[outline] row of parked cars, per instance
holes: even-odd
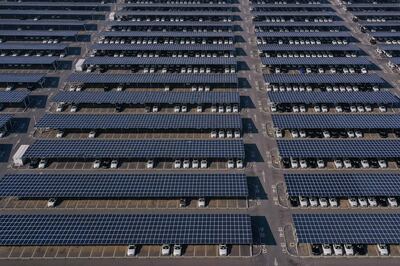
[[[337,113],[341,113],[345,112],[356,113],[373,112],[375,108],[368,104],[359,104],[355,105],[337,105],[333,108]],[[304,104],[296,105],[283,105],[272,103],[270,107],[272,112],[284,112],[303,113],[307,112],[310,108]],[[311,106],[314,113],[327,113],[332,109],[328,105],[324,104],[317,105]],[[379,105],[376,109],[383,113],[387,112],[388,108],[384,105]]]
[[[343,244],[345,245],[339,244],[311,244],[311,250],[312,254],[316,256],[320,255],[329,256],[335,255],[336,256],[342,256],[367,255],[368,250],[366,245],[358,244],[355,245],[351,244]],[[389,256],[389,246],[385,244],[376,244],[379,256]]]
[[[290,196],[289,200],[292,206],[297,207],[338,207],[340,202],[337,197],[309,197],[299,196],[301,197],[294,196]],[[386,207],[398,207],[398,201],[396,197],[374,197],[350,197],[347,199],[350,207],[375,207],[379,206]]]
[[[384,159],[361,159],[358,158],[354,159],[335,159],[333,162],[334,167],[337,169],[341,169],[346,168],[346,169],[355,168],[361,168],[365,169],[374,168],[382,168],[380,169],[388,168],[388,162]],[[286,158],[282,159],[283,168],[289,168],[296,169],[300,168],[302,169],[313,168],[317,168],[321,169],[327,166],[328,161],[323,159],[313,159],[311,158],[307,159]],[[400,167],[400,160],[396,161],[398,167]]]
[[[206,38],[160,38],[143,38],[131,39],[131,37],[121,38],[106,38],[105,39],[103,35],[98,42],[100,44],[188,44],[186,45],[193,44],[225,44],[223,45],[233,44],[233,39],[228,39],[210,40]]]
[[[363,74],[367,74],[368,70],[364,67],[330,67],[332,68],[324,67],[307,67],[304,69],[300,69],[301,74],[302,73],[309,74],[317,73],[321,74],[326,73],[337,74],[335,73],[352,74],[357,74],[355,73]],[[280,73],[288,73],[290,69],[291,68],[277,67],[271,67],[270,70],[273,73],[279,74]],[[306,55],[303,57],[307,57]]]
[[[341,131],[335,130],[300,130],[294,129],[290,131],[290,136],[293,138],[327,138],[325,139],[334,138],[364,138],[364,133],[360,130],[339,130]],[[275,129],[275,136],[278,138],[282,138],[286,135],[283,129]],[[381,138],[386,138],[389,136],[389,132],[385,130],[376,131]],[[400,130],[394,130],[395,137],[400,137]]]
[[[172,248],[172,255],[175,256],[182,256],[183,254],[183,246],[179,244],[175,244]],[[137,245],[129,245],[127,249],[127,256],[133,256],[137,255],[139,249]],[[161,247],[161,255],[163,256],[167,256],[171,255],[171,247],[172,245],[167,244],[163,244]],[[227,256],[228,254],[228,246],[224,244],[220,244],[218,247],[218,255],[221,256]]]
[[[310,92],[315,91],[338,92],[347,92],[368,91],[380,91],[379,87],[375,85],[371,86],[346,85],[328,85],[316,88],[311,86],[311,85],[292,84],[280,85],[271,85],[267,84],[266,90],[268,91],[281,92],[292,92],[290,91],[296,92],[300,91],[301,92],[306,92],[304,91]]]

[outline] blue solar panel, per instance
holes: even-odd
[[[305,84],[383,84],[387,82],[376,74],[362,74],[364,75],[356,74],[345,74],[347,75],[339,74],[309,74],[305,75],[297,74],[269,74],[264,76],[265,83],[271,84],[275,83],[288,84],[296,84],[300,83]]]
[[[146,11],[137,10],[133,11],[127,11],[117,12],[116,14],[117,18],[119,16],[187,16],[206,17],[214,17],[233,16],[235,12],[217,11],[188,11],[184,10],[176,11]]]
[[[358,103],[381,104],[398,104],[400,101],[400,99],[396,96],[387,91],[383,91],[379,92],[345,92],[347,93],[339,92],[295,92],[297,93],[289,92],[268,92],[268,96],[272,102],[277,103],[290,103],[319,104],[324,103],[341,104],[346,103],[351,104]]]
[[[230,28],[234,26],[231,22],[215,21],[201,21],[203,22],[195,21],[181,21],[177,22],[173,21],[111,21],[113,22],[109,22],[110,26],[116,27],[117,26],[123,27],[128,26],[175,26],[188,27],[192,26],[201,27],[228,27]]]
[[[350,32],[331,32],[328,31],[324,32],[256,32],[256,36],[258,37],[262,37],[266,38],[271,37],[277,37],[275,38],[283,37],[287,38],[294,37],[308,38],[307,37],[313,38],[317,37],[318,38],[354,38],[351,34]]]
[[[270,57],[266,58],[261,58],[262,64],[267,65],[333,65],[373,65],[366,57],[360,57],[352,58],[354,57],[349,58],[345,57],[321,58],[305,58],[307,57],[301,58],[286,58]]]
[[[323,114],[301,115],[291,114],[283,115],[272,115],[274,127],[285,129],[396,129],[400,128],[400,115],[361,115]]]
[[[65,50],[68,46],[68,45],[60,43],[56,44],[52,44],[32,43],[18,43],[8,42],[6,43],[0,43],[0,50],[49,50],[54,51]]]
[[[37,128],[66,129],[135,129],[148,130],[167,129],[171,130],[188,129],[241,129],[241,120],[240,115],[231,114],[233,115],[195,114],[194,115],[188,114],[132,114],[127,115],[103,114],[84,114],[80,115],[58,114],[45,114],[36,125]]]
[[[90,198],[174,198],[187,197],[240,198],[248,196],[248,192],[247,177],[243,174],[121,174],[26,174],[6,175],[0,179],[0,197],[7,197],[32,198],[75,198],[79,199]]]
[[[258,49],[262,51],[268,52],[283,51],[359,51],[360,49],[359,47],[353,44],[343,45],[324,44],[318,45],[301,45],[279,44],[268,44],[266,45],[258,45]]]
[[[254,21],[254,25],[257,27],[311,27],[309,28],[316,27],[326,27],[345,26],[345,25],[344,21],[333,21],[328,23],[324,22],[313,22],[315,21],[308,22],[304,22],[300,21],[292,22],[286,21],[288,22],[276,22],[258,21]]]
[[[142,83],[155,84],[206,84],[236,84],[238,81],[237,74],[100,74],[72,73],[68,78],[68,82],[78,83],[93,84],[97,83],[106,84],[138,84]]]
[[[87,25],[86,23],[81,21],[65,20],[39,20],[34,22],[34,25],[51,26],[82,26],[82,30],[85,25]],[[27,20],[7,19],[1,19],[2,25],[25,25],[32,26],[32,21]]]
[[[380,37],[400,37],[400,32],[372,32],[368,34],[371,35],[371,36],[379,38]]]
[[[20,103],[24,102],[27,98],[29,94],[28,92],[24,91],[0,91],[0,103]]]
[[[335,174],[284,174],[287,191],[290,196],[321,197],[395,197],[400,196],[400,175],[392,173],[376,173],[372,174],[356,173],[343,173],[339,174],[333,173]]]
[[[290,11],[278,11],[274,12],[268,11],[254,11],[253,13],[252,11],[252,15],[260,17],[265,17],[263,16],[272,17],[289,17],[293,18],[300,17],[337,17],[337,15],[335,12],[331,12],[325,11],[324,12],[318,11],[296,11],[298,12]]]
[[[97,57],[90,57],[85,60],[85,65],[158,65],[156,66],[163,65],[236,65],[236,58],[214,57],[209,58],[207,57],[202,58],[190,57],[185,58],[173,57],[152,57],[154,58],[146,57]]]
[[[79,104],[81,103],[100,104],[170,104],[168,105],[177,104],[240,104],[240,97],[238,92],[60,92],[52,98],[52,102],[59,102],[74,103]]]
[[[1,114],[3,115],[0,115],[0,128],[2,128],[8,124],[11,120],[12,119],[12,115],[5,114]]]
[[[232,52],[236,50],[234,45],[206,44],[194,44],[190,45],[184,44],[94,44],[91,48],[96,50],[107,51],[228,51]]]
[[[293,158],[396,158],[400,157],[400,140],[277,140],[279,152],[281,157],[286,158],[292,157]]]
[[[0,245],[36,245],[114,245],[141,244],[231,244],[252,244],[252,236],[251,219],[249,215],[240,214],[53,214],[49,215],[0,215]]]
[[[92,140],[88,139],[86,140],[37,140],[30,146],[23,156],[25,159],[74,159],[78,158],[87,159],[105,158],[120,159],[143,159],[148,158],[159,159],[167,159],[197,158],[202,159],[206,158],[225,159],[231,158],[234,159],[244,159],[244,146],[242,140],[104,140]]]
[[[381,44],[377,46],[382,50],[389,51],[400,51],[400,45],[395,44],[394,46],[394,44],[388,45]]]
[[[35,74],[23,73],[0,73],[0,83],[37,83],[41,81],[45,76],[45,74],[39,73]],[[14,95],[25,93],[27,92],[23,92],[19,91],[20,92],[8,92],[9,95],[16,94]]]
[[[400,214],[293,214],[293,221],[295,226],[297,238],[299,243],[328,244],[394,244],[400,242]]]
[[[390,61],[395,64],[398,65],[400,64],[400,57],[393,57],[388,59],[390,60]]]
[[[1,57],[0,65],[18,65],[22,64],[31,65],[51,65],[60,60],[60,57],[54,57],[56,56],[51,57],[45,56],[40,57],[34,56],[23,56],[19,57],[9,56],[5,56]]]
[[[78,35],[78,31],[37,31],[25,30],[21,31],[9,30],[0,30],[0,36],[17,37],[21,36],[34,37],[72,37]]]
[[[235,33],[229,32],[194,32],[164,31],[166,32],[160,31],[128,31],[130,32],[122,31],[112,31],[110,32],[104,32],[100,34],[106,37],[127,37],[131,38],[140,37],[189,37],[189,38],[193,37],[204,38],[208,37],[229,38],[233,38]]]

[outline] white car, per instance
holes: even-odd
[[[362,197],[359,197],[358,200],[359,205],[362,207],[366,207],[368,206],[368,202],[366,198]]]
[[[190,168],[190,161],[188,160],[184,160],[183,163],[183,168],[186,169]]]
[[[56,138],[62,138],[64,136],[64,132],[62,131],[58,131],[56,134]]]
[[[389,254],[388,246],[385,244],[377,244],[378,251],[380,256],[388,256]]]
[[[224,138],[225,136],[225,132],[222,130],[221,129],[218,133],[218,137],[220,138]]]
[[[367,198],[368,204],[372,207],[376,207],[378,205],[375,197],[369,197]]]
[[[348,201],[350,205],[350,207],[357,207],[358,206],[358,202],[356,198],[352,197],[348,199]]]
[[[233,169],[235,166],[234,161],[232,160],[228,160],[227,165],[228,169]]]
[[[387,110],[386,106],[381,105],[380,107],[379,105],[379,111],[382,112],[386,112]]]
[[[196,159],[195,158],[192,162],[192,168],[197,168],[195,169],[199,168],[199,161]]]
[[[352,164],[350,160],[349,159],[345,159],[343,162],[345,168],[347,169],[352,168]]]
[[[231,130],[227,130],[226,133],[226,137],[229,138],[233,138],[233,134]]]
[[[297,113],[300,112],[299,106],[295,105],[292,107],[292,109],[293,113]]]
[[[380,159],[382,160],[378,160],[379,167],[382,168],[387,168],[388,166],[387,162],[385,161],[387,160]]]
[[[71,106],[70,112],[77,112],[78,108],[76,105],[72,105],[74,106]]]
[[[354,131],[350,130],[346,132],[348,133],[347,134],[349,138],[355,138],[355,134]]]
[[[372,112],[372,107],[369,105],[365,105],[364,107],[366,112]]]
[[[234,113],[238,113],[239,111],[239,106],[238,105],[234,105],[233,107],[233,111]]]
[[[111,169],[115,169],[118,168],[118,160],[112,160],[110,166]]]
[[[243,161],[241,160],[237,160],[236,163],[236,168],[240,169],[243,168],[244,164],[243,166]]]
[[[182,254],[182,246],[177,244],[175,246],[174,244],[173,252],[173,256],[181,256]]]
[[[335,107],[336,111],[337,112],[343,112],[343,110],[342,106],[337,106]]]
[[[329,197],[329,205],[332,207],[338,207],[338,200],[335,198],[331,197],[330,199]]]
[[[216,130],[212,130],[211,133],[211,138],[217,138],[217,131]]]
[[[136,254],[136,245],[129,245],[127,251],[127,256],[135,256]]]
[[[362,138],[363,136],[363,132],[358,130],[356,130],[355,133],[356,138]]]
[[[292,130],[291,132],[292,138],[298,138],[299,136],[299,132],[296,130]]]
[[[322,207],[328,207],[328,200],[325,198],[319,198],[319,205]]]
[[[241,134],[239,130],[235,130],[234,133],[234,137],[236,138],[240,138],[241,136]]]
[[[272,104],[271,107],[271,112],[277,112],[277,105],[276,104]]]
[[[299,132],[299,136],[302,138],[306,138],[307,136],[306,132],[304,130],[300,130]]]
[[[324,105],[322,105],[321,108],[322,112],[329,112],[329,110],[328,106]]]
[[[59,103],[58,104],[56,110],[56,112],[62,112],[64,107],[65,103],[61,102]]]
[[[47,161],[43,159],[41,160],[40,161],[38,165],[39,170],[40,169],[44,169],[46,167],[47,163]]]
[[[388,197],[388,203],[390,207],[397,207],[398,205],[397,199],[393,197]]]
[[[161,255],[164,256],[168,256],[170,253],[170,245],[166,244],[164,244],[163,246],[162,244],[161,251]]]
[[[362,168],[369,168],[370,166],[368,160],[364,159],[365,160],[361,160],[361,164]]]
[[[317,112],[321,112],[321,107],[319,105],[315,105],[317,106],[314,106],[314,111]]]
[[[100,168],[101,162],[100,160],[95,160],[93,164],[93,168],[96,169]]]
[[[334,159],[334,164],[337,169],[343,168],[343,163],[340,159],[336,159],[335,161]]]
[[[88,135],[88,138],[95,138],[96,136],[96,132],[94,131],[90,131]]]
[[[187,106],[186,105],[182,105],[181,110],[181,112],[187,112],[188,110]]]
[[[180,106],[175,106],[174,108],[174,112],[180,112]]]
[[[299,166],[298,160],[296,159],[291,158],[290,163],[291,161],[291,168],[298,168]]]
[[[218,254],[219,252],[219,256],[227,256],[228,254],[228,249],[227,245],[224,244],[220,244],[218,250],[219,250]]]
[[[175,160],[174,163],[174,168],[178,169],[181,168],[181,161],[179,160]]]
[[[225,109],[225,110],[227,113],[231,113],[232,111],[232,107],[229,105],[227,105]]]
[[[325,161],[321,159],[320,159],[318,160],[317,161],[317,167],[320,168],[325,168]]]
[[[331,136],[330,132],[326,130],[324,131],[323,132],[323,137],[326,138],[330,138]]]
[[[349,256],[353,256],[355,253],[354,254],[354,249],[352,244],[346,244],[344,245],[345,255]]]
[[[155,168],[154,167],[154,160],[148,160],[146,164],[146,168],[149,169]]]
[[[198,105],[196,109],[196,111],[200,113],[201,112],[203,112],[203,107],[200,105]]]
[[[50,198],[47,203],[47,207],[50,208],[52,208],[56,206],[56,204],[57,200],[54,198]]]
[[[343,254],[343,249],[342,245],[338,244],[335,244],[333,245],[334,255],[338,256],[342,256]]]
[[[158,112],[159,110],[158,106],[156,105],[155,104],[152,108],[152,112]]]
[[[323,255],[326,256],[331,256],[332,254],[332,248],[330,244],[324,244],[322,245]]]
[[[307,168],[308,164],[307,166],[307,161],[303,159],[301,159],[300,162],[300,168],[304,169]]]
[[[200,166],[203,170],[204,169],[208,167],[208,163],[207,160],[203,159],[202,161],[201,159],[201,164]]]
[[[309,198],[310,206],[313,207],[317,207],[318,205],[318,199],[315,197],[311,197]]]
[[[220,113],[224,113],[224,106],[220,105],[218,108],[218,112]]]
[[[309,202],[308,198],[300,196],[299,198],[300,206],[303,207],[308,207],[309,203]]]
[[[307,111],[306,107],[304,106],[306,105],[301,105],[299,106],[300,112],[302,112],[303,113]]]
[[[206,199],[204,198],[199,198],[198,200],[198,204],[197,204],[199,208],[207,207],[206,206]]]

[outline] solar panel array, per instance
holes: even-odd
[[[393,129],[400,128],[400,115],[341,115],[332,114],[326,115],[327,114],[316,115],[287,114],[283,115],[272,115],[272,120],[275,128],[292,129],[361,129]]]
[[[144,158],[155,159],[159,158],[166,159],[198,158],[202,159],[206,158],[223,159],[231,158],[244,159],[244,146],[242,140],[110,140],[106,139],[98,140],[46,140],[40,139],[31,144],[23,156],[26,159],[92,159],[101,158],[124,159],[139,159]]]
[[[273,83],[286,84],[299,84],[297,83],[306,84],[378,84],[387,83],[383,79],[376,74],[367,74],[363,75],[355,74],[349,74],[345,75],[339,74],[309,74],[305,75],[283,74],[269,74],[264,76],[265,83],[275,84]]]
[[[394,140],[285,140],[281,140],[277,140],[280,155],[285,158],[293,157],[294,158],[373,158],[400,158],[400,140],[392,139]]]
[[[231,52],[235,51],[235,46],[227,44],[223,45],[218,44],[193,44],[189,45],[185,44],[94,44],[91,48],[96,50],[107,51],[231,51]]]
[[[0,103],[19,103],[24,102],[27,98],[29,94],[29,93],[25,91],[0,91]]]
[[[262,57],[261,60],[262,64],[267,65],[326,65],[330,66],[345,65],[360,65],[367,66],[372,64],[368,59],[364,57],[348,58],[337,57],[329,58],[308,58],[306,57],[300,58],[266,57]]]
[[[54,102],[63,102],[81,104],[79,103],[96,104],[175,104],[239,104],[240,100],[239,93],[235,92],[161,92],[142,91],[138,92],[60,92],[51,99]]]
[[[375,214],[293,214],[293,219],[296,230],[297,239],[299,243],[328,244],[396,244],[400,242],[400,214]]]
[[[132,115],[96,114],[68,115],[60,114],[45,114],[42,118],[36,125],[37,128],[68,129],[145,129],[149,130],[164,129],[173,129],[177,130],[184,129],[241,129],[241,120],[240,115],[231,114],[233,115],[193,114],[194,115],[186,114],[130,114]]]
[[[134,243],[139,244],[218,244],[222,243],[231,244],[252,244],[252,236],[250,216],[239,214],[61,214],[39,215],[23,215],[0,215],[0,245],[33,245],[37,246],[48,245],[125,245]]]
[[[6,114],[1,114],[0,117],[0,128],[2,128],[8,124],[11,120],[12,119],[12,115]]]
[[[16,174],[6,175],[0,179],[0,197],[7,197],[32,198],[73,198],[77,199],[92,198],[170,198],[193,197],[226,198],[243,198],[248,196],[248,192],[247,177],[243,174],[150,174],[125,174],[118,173],[114,174]]]
[[[359,173],[348,173],[316,174],[306,174],[297,173],[293,174],[284,174],[288,196],[325,197],[363,197],[367,196],[372,197],[395,197],[400,196],[400,175],[393,173],[375,173],[371,174]]]

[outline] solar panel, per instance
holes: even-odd
[[[392,45],[384,44],[386,45],[381,44],[377,46],[382,50],[389,51],[400,51],[400,46],[398,45],[390,44]]]
[[[235,51],[235,46],[227,44],[228,45],[212,44],[195,44],[191,45],[183,44],[94,44],[91,48],[96,50],[107,51],[231,51],[231,52]]]
[[[184,10],[176,11],[148,11],[136,10],[134,11],[127,11],[117,12],[116,14],[117,18],[119,16],[193,16],[200,17],[198,16],[209,17],[213,17],[218,16],[216,17],[230,16],[234,15],[234,12],[230,11],[231,12],[221,11],[188,11]]]
[[[259,50],[264,51],[273,51],[271,52],[278,51],[359,51],[360,49],[359,47],[353,44],[343,45],[324,44],[318,45],[301,45],[279,44],[268,44],[266,45],[259,45],[257,46]]]
[[[379,38],[380,37],[400,37],[400,32],[372,32],[368,34],[371,35],[371,36]]]
[[[400,115],[375,115],[371,114],[367,115],[352,115],[348,114],[344,115],[328,114],[302,115],[292,114],[284,115],[272,115],[274,127],[284,129],[395,129],[400,128]]]
[[[290,103],[319,104],[324,103],[341,104],[346,103],[351,104],[358,103],[381,104],[399,104],[400,99],[396,96],[387,91],[381,91],[379,92],[345,92],[347,93],[339,92],[273,92],[268,92],[268,96],[271,102],[278,103]]]
[[[12,119],[12,115],[5,114],[1,114],[0,117],[0,128],[2,128],[8,124],[11,120]]]
[[[284,17],[288,16],[292,18],[301,17],[325,17],[337,17],[337,15],[335,12],[331,12],[325,11],[324,12],[318,11],[296,11],[298,12],[290,11],[254,11],[251,13],[255,16],[264,16],[273,17],[275,16]]]
[[[226,159],[244,159],[244,145],[242,140],[123,140],[87,139],[85,140],[36,140],[27,150],[23,156],[26,159],[74,159],[78,158],[87,159],[110,158],[115,159],[143,159],[147,158],[160,159],[171,159],[194,158],[205,159],[203,158]]]
[[[90,198],[170,198],[193,197],[232,198],[243,198],[248,196],[248,192],[247,177],[243,174],[122,174],[118,173],[116,174],[20,174],[6,175],[0,179],[0,197],[7,197],[32,198],[75,198],[79,199]]]
[[[233,38],[235,33],[229,32],[193,32],[189,31],[189,32],[168,31],[162,32],[164,31],[128,31],[130,32],[122,31],[110,31],[108,32],[104,32],[100,34],[106,37],[128,37],[132,38],[137,37],[196,37],[200,38],[213,37],[224,38],[222,37],[229,38]]]
[[[173,21],[112,21],[108,23],[112,26],[145,26],[177,26],[186,27],[190,26],[217,27],[230,27],[230,28],[234,26],[231,22],[215,21],[201,21],[203,22],[195,21],[181,21],[177,22]]]
[[[251,219],[249,215],[240,214],[52,214],[48,215],[0,215],[0,245],[69,245],[116,245],[139,244],[229,244],[252,244],[252,236]]]
[[[237,84],[238,80],[237,74],[100,74],[72,73],[68,78],[68,82],[91,84],[138,84],[142,83],[151,84],[203,84]]]
[[[43,31],[23,30],[19,31],[11,30],[0,30],[0,36],[8,36],[15,37],[23,36],[32,37],[73,37],[79,34],[77,31]]]
[[[56,51],[65,50],[68,46],[68,45],[60,43],[56,44],[52,44],[32,43],[18,43],[8,42],[6,43],[0,43],[0,50],[49,50]]]
[[[236,58],[214,57],[205,57],[201,58],[191,57],[184,58],[174,57],[115,57],[90,57],[85,60],[85,65],[158,65],[156,66],[163,65],[236,65]]]
[[[293,196],[320,197],[373,197],[395,197],[400,196],[400,175],[392,173],[376,173],[372,174],[356,173],[337,174],[284,174],[288,195]]]
[[[305,84],[383,84],[387,82],[376,74],[366,74],[362,75],[358,74],[345,74],[347,75],[339,74],[309,74],[305,75],[299,74],[269,74],[264,76],[265,83],[271,84],[275,83],[286,84],[296,84],[300,83]]]
[[[264,58],[261,58],[262,64],[267,65],[373,65],[366,57],[357,57],[353,58],[353,57],[349,58],[345,57],[321,58],[294,58],[272,57]]]
[[[279,152],[281,157],[286,158],[292,157],[295,158],[395,158],[400,157],[400,140],[277,140]]]
[[[388,59],[390,60],[390,61],[395,64],[398,65],[400,64],[400,57],[393,57]]]
[[[61,20],[48,20],[42,19],[44,20],[39,20],[34,22],[34,25],[58,26],[82,26],[82,28],[86,25],[88,25],[86,23],[81,21]],[[1,19],[2,25],[25,25],[34,26],[32,25],[32,21],[27,20],[29,21],[14,19]]]
[[[60,57],[56,57],[54,56],[50,57],[46,56],[47,57],[41,56],[42,57],[32,56],[23,56],[19,57],[9,56],[2,56],[1,59],[0,64],[3,65],[17,64],[36,65],[49,65],[53,64],[57,61],[60,60]]]
[[[400,242],[400,214],[293,214],[293,220],[296,230],[296,234],[299,243],[327,244],[396,244]]]
[[[333,32],[327,31],[325,32],[256,32],[256,36],[258,37],[262,37],[266,38],[271,37],[287,37],[285,38],[294,37],[300,37],[305,38],[310,37],[310,38],[314,37],[323,38],[354,38],[351,34],[350,32],[341,32],[343,31],[337,32]]]
[[[140,92],[60,92],[51,99],[54,102],[62,102],[79,104],[83,103],[92,104],[169,104],[240,104],[240,97],[238,92],[145,92]]]
[[[124,115],[108,114],[84,114],[80,115],[58,114],[45,114],[36,125],[37,128],[68,129],[137,129],[148,130],[167,129],[171,130],[186,129],[241,129],[241,120],[240,115],[230,115],[226,114],[222,115],[208,114],[135,114]]]
[[[333,21],[328,23],[324,22],[313,22],[315,21],[306,22],[296,21],[295,23],[293,22],[276,22],[258,21],[254,21],[254,25],[257,27],[261,27],[265,26],[265,27],[269,26],[274,27],[291,27],[289,26],[296,27],[329,27],[342,26],[346,26],[344,22],[345,21]],[[347,27],[346,30],[348,30]]]
[[[0,91],[0,103],[21,103],[25,101],[29,94],[28,92],[24,91]]]
[[[0,83],[37,83],[41,81],[45,76],[45,74],[39,73],[35,74],[31,73],[0,73]],[[18,94],[27,93],[19,91],[17,92],[12,91],[14,92],[9,92],[7,93],[11,95],[14,94]]]

